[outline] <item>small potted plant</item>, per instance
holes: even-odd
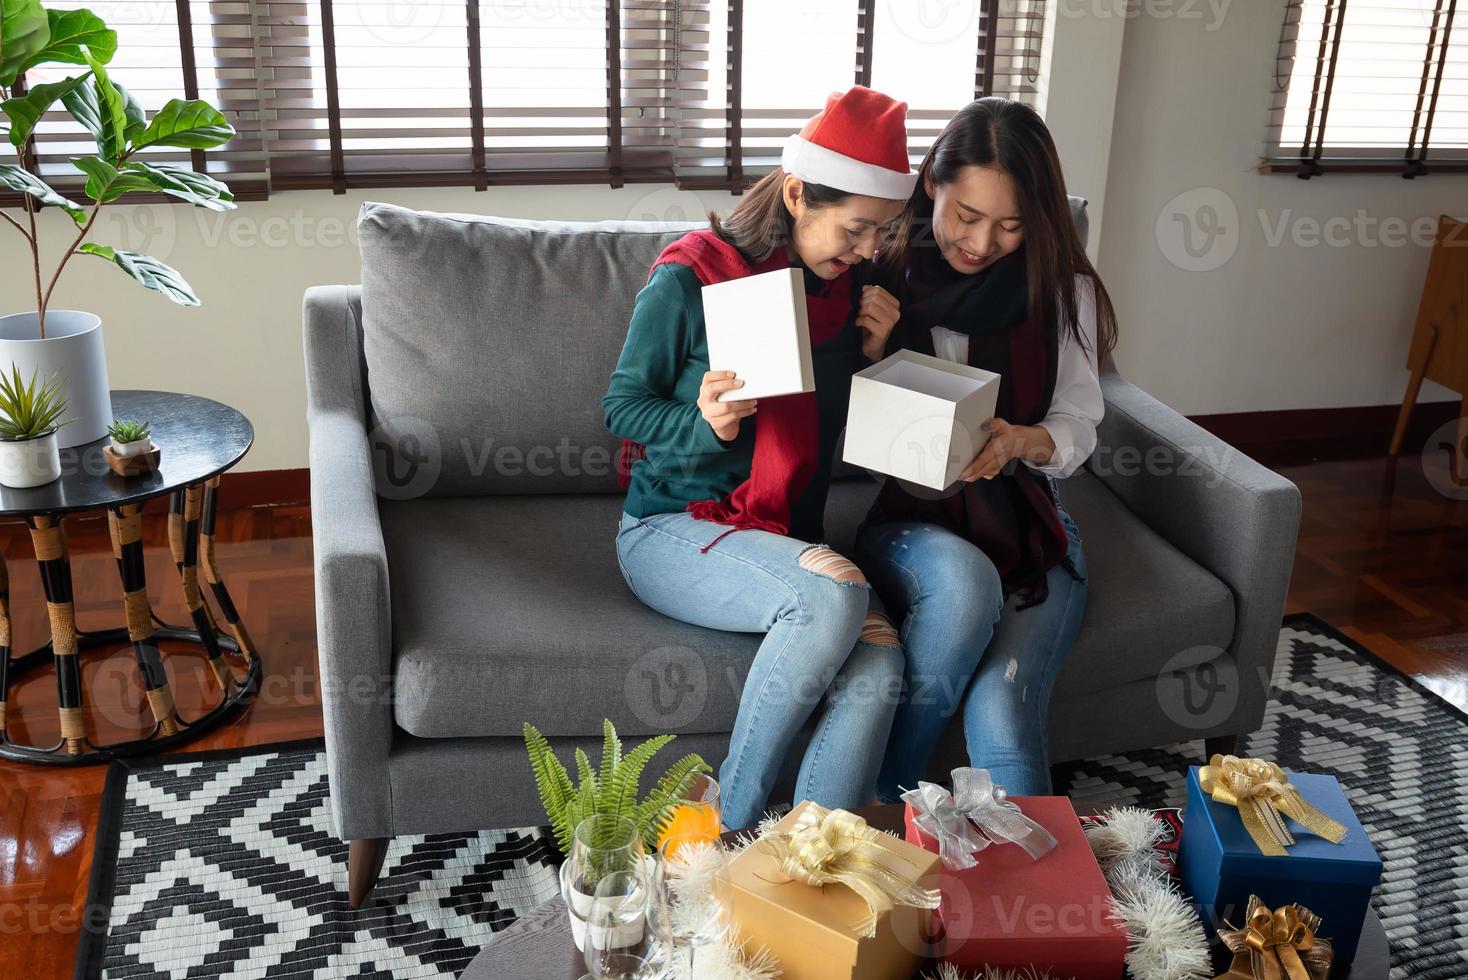
[[[584,750],[576,749],[575,758],[579,785],[574,785],[564,764],[557,759],[546,738],[532,724],[524,724],[524,736],[537,785],[558,845],[563,854],[570,854],[577,829],[587,818],[602,816],[626,818],[636,829],[647,851],[653,851],[695,775],[712,771],[699,754],[684,755],[665,772],[645,797],[639,799],[639,779],[654,755],[677,737],[669,734],[652,737],[624,755],[612,721],[604,719],[604,735],[600,768],[594,770]],[[563,891],[567,892],[568,913],[577,947],[581,947],[595,881],[580,881],[576,889],[568,889],[563,865]]]
[[[114,420],[109,426],[107,431],[111,438],[111,449],[114,454],[123,458],[130,458],[149,451],[152,447],[149,423],[123,420]]]
[[[0,484],[14,488],[32,488],[50,483],[62,476],[56,430],[72,420],[62,418],[68,408],[59,378],[54,375],[42,382],[34,370],[28,383],[23,379],[17,366],[12,363],[9,375],[0,371]]]
[[[128,477],[151,473],[157,470],[161,457],[161,450],[152,443],[148,422],[114,420],[107,428],[111,443],[103,448],[102,454],[112,472],[119,476]]]

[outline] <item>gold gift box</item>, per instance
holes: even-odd
[[[748,943],[750,951],[766,946],[779,962],[782,980],[890,980],[914,976],[927,953],[931,910],[900,905],[878,916],[875,936],[863,939],[856,930],[869,914],[866,902],[846,885],[815,887],[788,880],[773,857],[754,844],[732,859],[728,868],[732,917],[740,939]],[[884,833],[880,843],[910,867],[912,880],[926,887],[936,887],[940,856]],[[810,803],[802,803],[774,826],[777,831],[789,830]]]

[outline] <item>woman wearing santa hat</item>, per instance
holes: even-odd
[[[1076,635],[1086,602],[1086,570],[1078,528],[1062,506],[1056,480],[1072,475],[1092,452],[1104,407],[1096,365],[1115,345],[1116,323],[1111,303],[1077,233],[1054,143],[1038,113],[1019,102],[985,97],[960,110],[937,139],[923,162],[909,214],[880,261],[896,281],[902,315],[889,343],[1001,374],[996,417],[985,423],[988,441],[949,492],[933,495],[889,478],[858,536],[858,561],[900,623],[909,690],[936,691],[939,697],[907,700],[899,708],[878,785],[878,797],[892,802],[924,776],[929,756],[961,702],[970,764],[987,769],[1013,795],[1048,795],[1047,714],[1052,684]]]
[[[766,634],[750,666],[720,778],[724,824],[750,826],[762,815],[786,754],[813,715],[814,731],[801,764],[794,796],[837,808],[869,803],[901,685],[903,656],[891,623],[870,603],[870,587],[852,562],[821,544],[830,462],[845,415],[851,375],[881,355],[899,310],[891,294],[865,282],[872,258],[912,193],[916,179],[908,160],[904,104],[861,86],[830,97],[824,110],[786,143],[780,168],[759,181],[722,221],[711,214],[711,230],[690,233],[664,249],[637,298],[624,347],[602,404],[607,428],[622,438],[630,485],[615,546],[625,580],[642,602],[665,615],[713,629]],[[816,391],[754,400],[719,401],[720,394],[738,390],[743,380],[709,362],[700,289],[705,285],[789,267],[803,269]]]

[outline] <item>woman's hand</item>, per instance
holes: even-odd
[[[757,401],[753,400],[719,402],[718,397],[721,393],[742,387],[745,381],[736,379],[734,371],[710,371],[704,372],[697,403],[703,417],[713,429],[716,436],[721,440],[727,442],[733,441],[738,435],[740,420],[755,413]]]
[[[862,351],[869,361],[876,362],[883,358],[887,342],[899,318],[900,305],[895,297],[879,286],[865,284],[862,288],[862,295],[855,323],[862,331]]]
[[[991,433],[989,442],[959,477],[964,482],[973,482],[979,479],[990,479],[999,474],[1010,461],[1017,458],[1039,465],[1049,463],[1056,449],[1053,439],[1043,426],[1016,426],[996,417],[985,422],[981,428]]]

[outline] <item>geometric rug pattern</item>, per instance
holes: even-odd
[[[207,754],[165,764],[119,763],[108,779],[119,827],[109,853],[103,853],[109,827],[99,828],[92,901],[112,896],[107,936],[85,935],[77,976],[119,978],[232,978],[455,977],[493,934],[559,892],[555,846],[536,829],[395,838],[368,907],[352,911],[346,895],[346,846],[332,833],[325,756],[318,741],[301,747]],[[113,854],[110,880],[103,867]]]
[[[136,978],[455,978],[492,935],[558,893],[557,850],[542,828],[396,838],[368,907],[353,912],[346,897],[346,847],[331,832],[325,757],[317,742],[112,763],[98,828],[89,907],[112,907],[105,930],[83,933],[77,977]],[[1281,628],[1272,701],[1262,728],[1245,742],[1244,754],[1271,758],[1287,769],[1333,773],[1339,778],[1385,865],[1374,903],[1390,939],[1393,980],[1459,980],[1468,976],[1468,718],[1315,618],[1296,615]],[[1129,804],[1155,808],[1182,806],[1185,768],[1199,761],[1200,742],[1055,766],[1056,792],[1073,796],[1079,808]]]

